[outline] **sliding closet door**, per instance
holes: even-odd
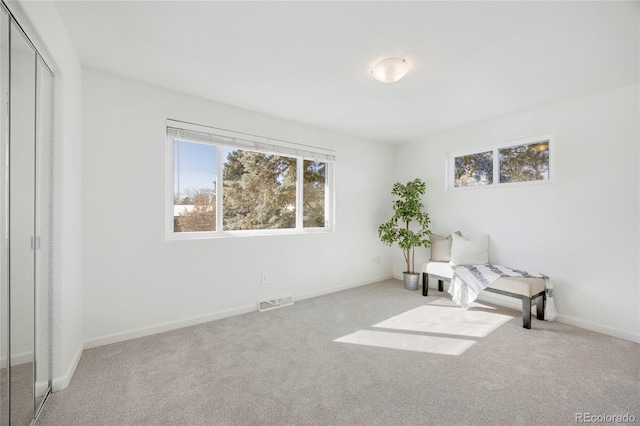
[[[0,5],[0,426],[27,426],[32,424],[51,391],[52,364],[51,331],[52,227],[52,191],[53,75],[51,71],[7,10],[3,1]]]
[[[28,425],[34,417],[35,407],[34,347],[35,335],[34,329],[35,283],[35,249],[37,244],[35,228],[36,206],[35,202],[36,116],[36,52],[16,24],[12,22],[10,37],[9,138],[9,279],[10,325],[10,356],[9,361],[10,421],[11,425]]]

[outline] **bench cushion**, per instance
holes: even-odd
[[[487,288],[490,288],[505,291],[529,297],[531,297],[545,291],[546,286],[546,282],[544,278],[506,277],[500,277]]]
[[[496,280],[489,288],[500,290],[529,297],[531,297],[544,291],[546,287],[546,280],[542,278],[506,277],[501,277]],[[423,272],[450,280],[453,276],[456,265],[451,262],[425,262],[423,265]]]
[[[425,262],[423,265],[423,272],[428,274],[435,275],[445,278],[450,279],[454,276],[453,275],[456,265],[451,262]]]

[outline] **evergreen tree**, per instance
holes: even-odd
[[[223,230],[281,229],[296,228],[297,158],[236,149],[228,151],[223,170]],[[185,191],[182,197],[175,195],[174,205],[188,205],[189,209],[180,213],[175,224],[175,232],[215,231],[216,221],[216,205],[215,190],[203,189],[196,191]],[[326,163],[308,160],[303,161],[303,227],[325,227],[325,201]]]
[[[227,156],[223,173],[223,223],[224,230],[239,230],[295,228],[296,188],[296,158],[241,150],[233,150]]]
[[[325,227],[325,195],[326,173],[326,163],[315,161],[304,160],[304,165],[303,209],[303,227]]]

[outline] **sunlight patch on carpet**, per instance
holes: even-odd
[[[480,337],[486,336],[514,317],[481,310],[465,309],[455,306],[441,306],[429,304],[411,310],[374,325],[372,327],[417,332],[423,332],[461,336]]]
[[[495,313],[495,308],[477,303],[471,303],[469,309],[463,309],[450,300],[442,298],[434,300],[428,303],[373,325],[373,328],[390,330],[360,330],[335,340],[335,342],[348,343],[394,349],[414,351],[448,355],[460,355],[476,343],[474,339],[484,337],[512,319],[512,316]],[[472,339],[465,339],[461,337],[468,337]],[[448,337],[438,335],[448,335]]]
[[[347,343],[401,350],[424,352],[447,355],[460,355],[476,343],[475,341],[456,338],[449,338],[434,336],[427,336],[411,334],[365,330],[360,330],[356,332],[334,340],[336,342]]]

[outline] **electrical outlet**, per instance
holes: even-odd
[[[261,276],[261,280],[262,284],[267,284],[268,282],[268,274],[264,273],[262,273]]]

